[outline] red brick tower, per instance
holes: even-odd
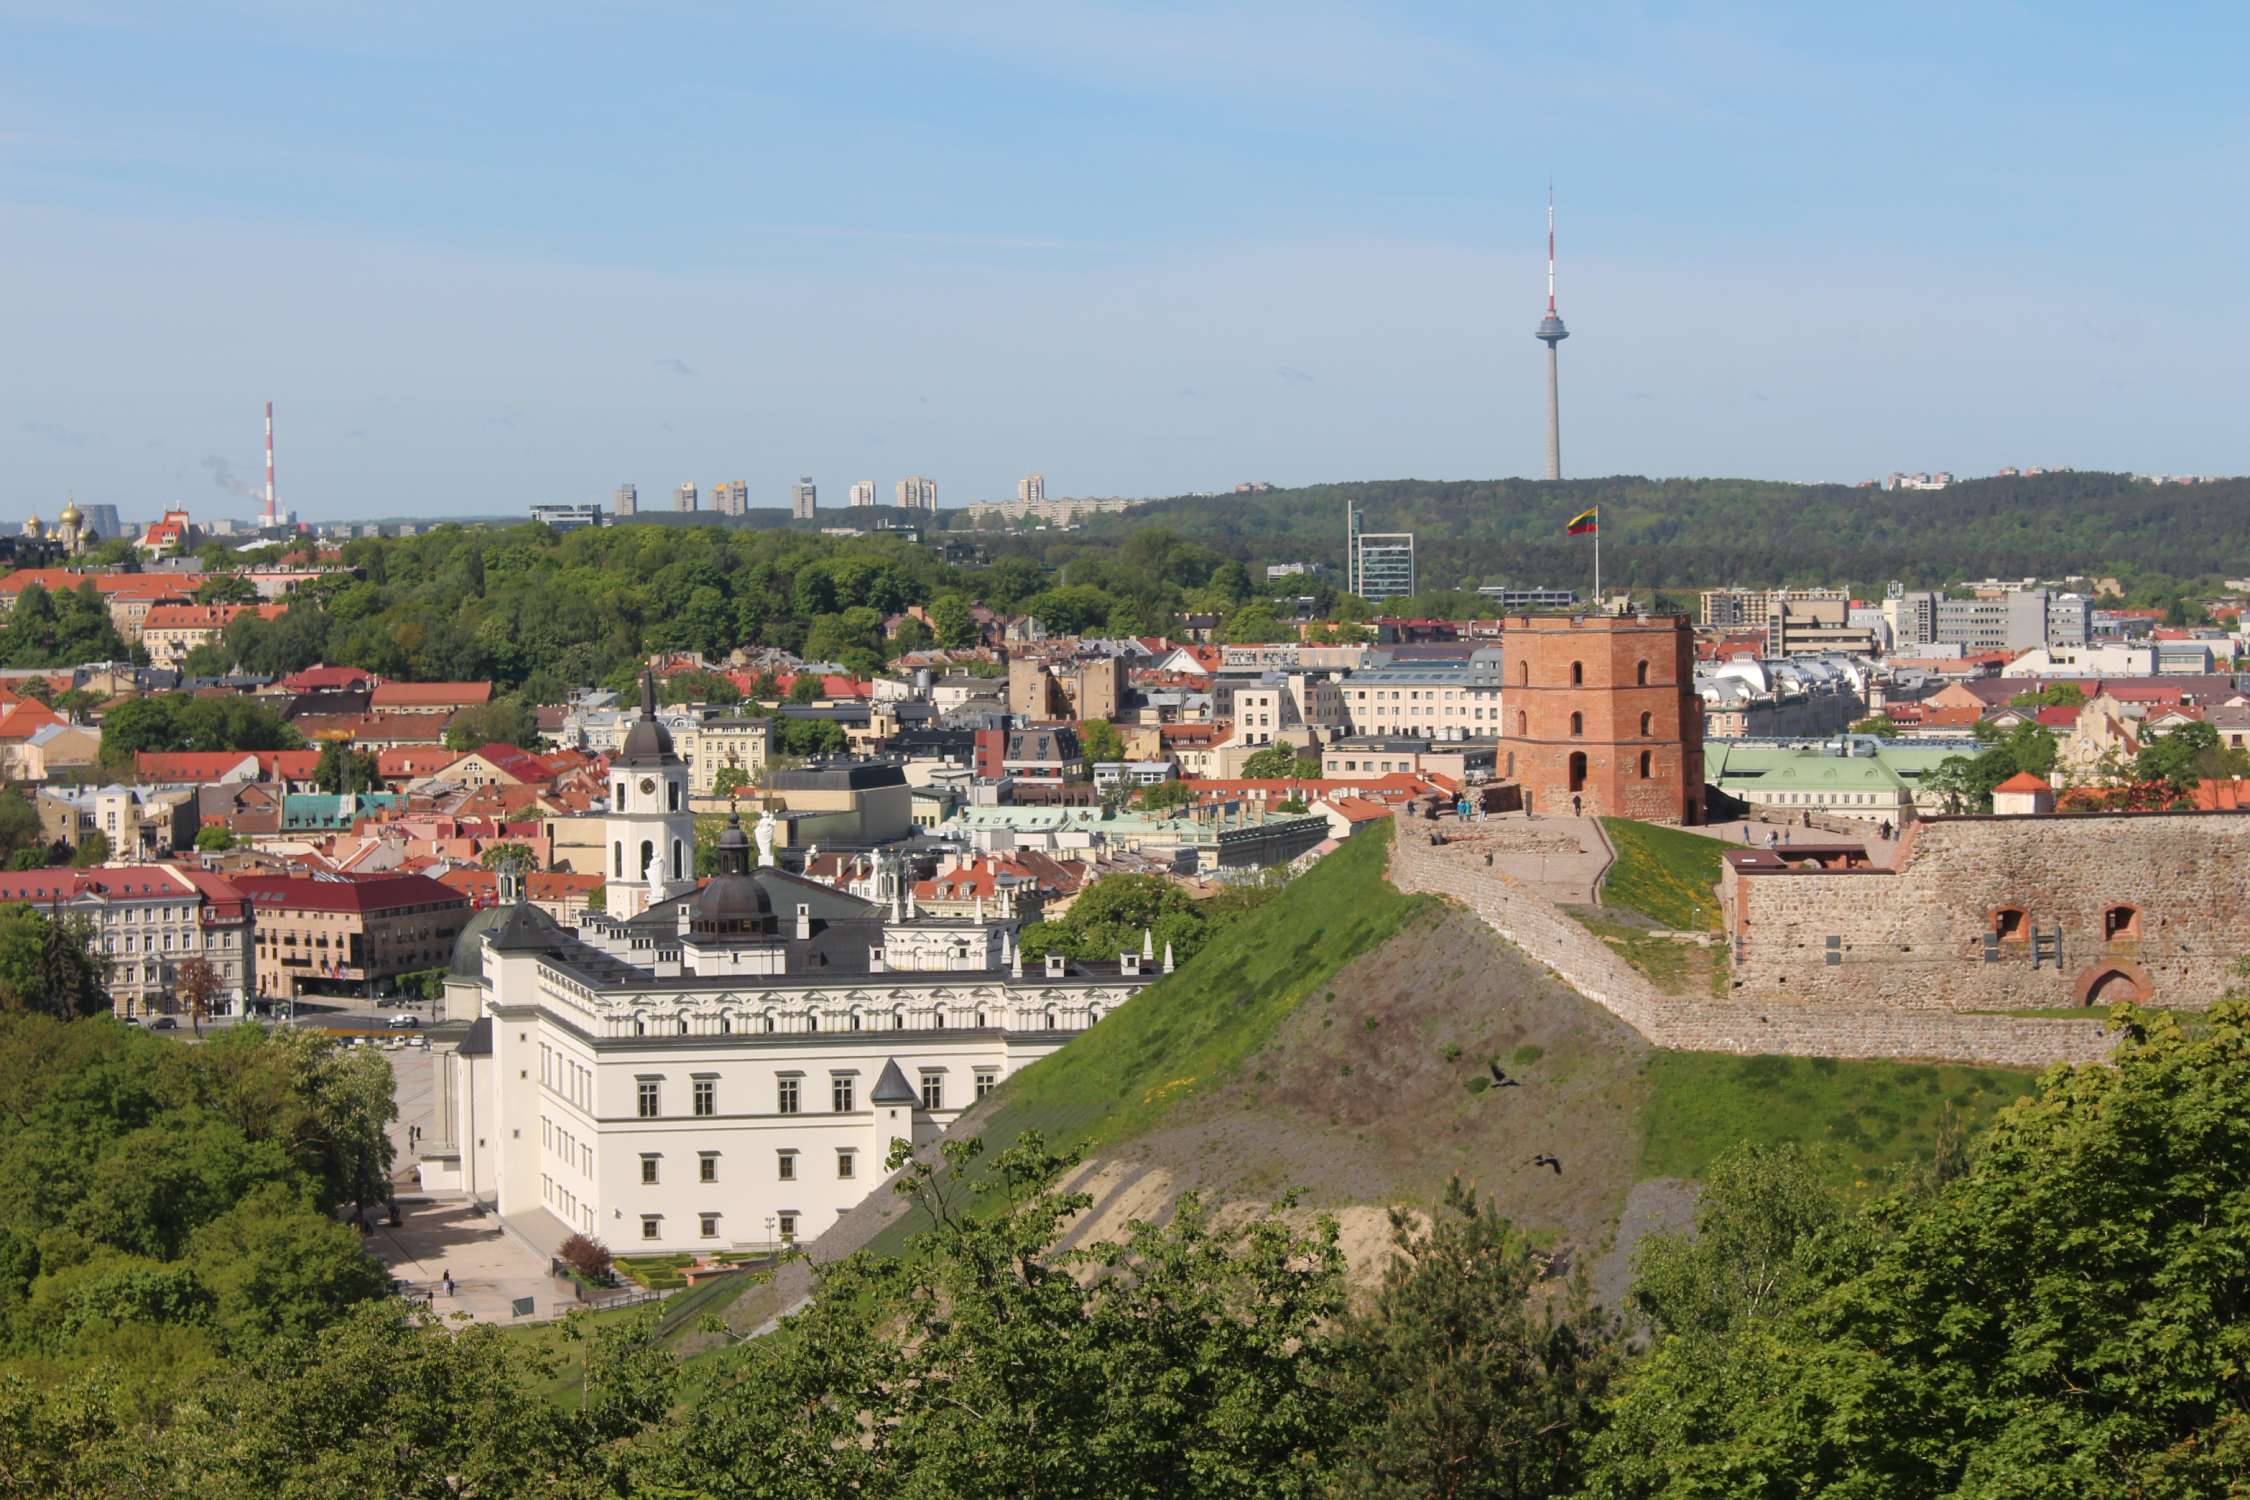
[[[1702,708],[1693,686],[1692,632],[1686,616],[1513,616],[1504,622],[1503,648],[1505,660],[1499,773],[1522,786],[1526,806],[1536,813],[1622,816],[1652,822],[1696,824],[1702,822],[1704,786]]]

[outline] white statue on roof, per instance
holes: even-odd
[[[775,867],[774,844],[778,822],[769,806],[761,810],[761,814],[754,828],[754,838],[758,852],[758,864],[761,869]]]

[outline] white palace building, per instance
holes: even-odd
[[[746,1250],[813,1238],[880,1182],[892,1140],[929,1141],[1011,1072],[1052,1052],[1158,976],[1148,949],[1091,967],[1052,956],[1026,970],[1012,908],[939,919],[914,912],[909,881],[892,876],[874,901],[790,874],[773,865],[768,824],[754,846],[735,818],[718,842],[719,873],[699,888],[688,865],[694,845],[687,776],[644,686],[643,712],[613,762],[605,841],[613,851],[606,912],[583,912],[568,929],[523,899],[516,881],[463,932],[447,984],[449,1013],[477,1018],[458,1048],[439,1051],[437,1120],[420,1156],[425,1187],[465,1191],[542,1249],[582,1231],[620,1252]]]

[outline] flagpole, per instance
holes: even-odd
[[[1600,580],[1600,527],[1601,523],[1597,507],[1595,523],[1593,602],[1598,614],[1603,608]]]

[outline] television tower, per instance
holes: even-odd
[[[1547,212],[1547,298],[1546,313],[1534,335],[1547,345],[1547,454],[1546,479],[1558,480],[1560,476],[1558,343],[1570,335],[1556,309],[1555,278],[1554,197],[1551,182]]]
[[[273,442],[273,403],[269,399],[265,404],[265,468],[264,507],[261,519],[263,525],[270,527],[278,524],[274,471]]]

